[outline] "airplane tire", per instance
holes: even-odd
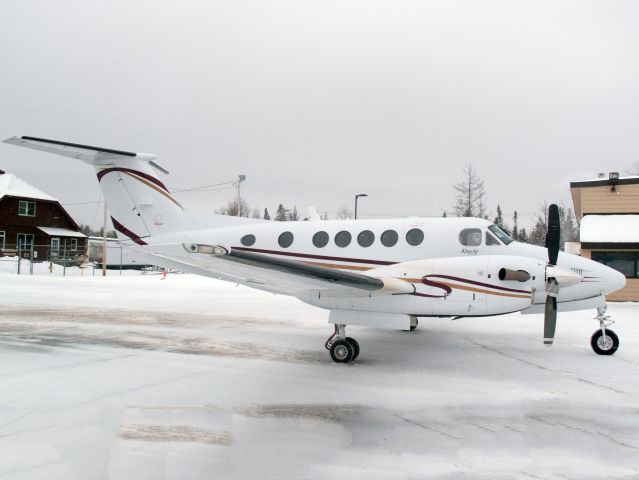
[[[337,340],[331,345],[330,352],[331,357],[335,363],[346,363],[350,362],[353,358],[354,354],[354,349],[351,343],[345,340]]]
[[[603,332],[599,329],[594,332],[591,338],[591,346],[595,353],[602,355],[610,355],[614,354],[617,350],[619,346],[619,340],[617,336],[613,330],[606,329],[606,338],[603,337]]]
[[[360,352],[360,348],[358,343],[354,338],[350,337],[346,337],[345,340],[350,343],[352,347],[354,352],[351,361],[353,361],[358,358]]]
[[[418,324],[418,319],[415,319],[415,325],[411,325],[409,329],[411,332],[415,330],[418,326],[419,322]]]

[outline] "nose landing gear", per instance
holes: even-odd
[[[600,328],[594,332],[591,338],[591,347],[598,355],[611,355],[615,353],[619,346],[619,339],[615,332],[607,328],[608,327],[614,324],[609,315],[606,314],[607,306],[605,303],[602,307],[597,307],[597,316],[594,318],[599,321]]]
[[[346,325],[341,325],[335,324],[335,331],[328,339],[325,344],[325,348],[330,351],[331,358],[337,363],[348,363],[354,360],[359,356],[360,348],[358,343],[353,337],[346,337],[345,331]]]

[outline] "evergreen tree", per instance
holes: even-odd
[[[576,224],[572,210],[569,208],[560,207],[561,243],[562,249],[566,241],[567,242],[573,242],[578,241],[578,228]]]
[[[274,220],[277,221],[288,221],[289,217],[289,211],[282,205],[284,204],[279,204]]]
[[[519,232],[519,240],[517,240],[524,243],[528,243],[529,242],[529,238],[525,228],[522,228]]]
[[[289,220],[293,221],[297,221],[299,220],[299,216],[298,211],[296,205],[294,205],[294,207],[291,213],[290,214]]]
[[[486,206],[484,183],[470,164],[464,170],[464,180],[452,186],[456,192],[456,203],[453,208],[457,216],[462,217],[475,217],[486,218],[487,213]]]
[[[270,216],[267,208],[264,208],[264,212],[263,217],[264,220],[270,220],[271,218]]]
[[[495,218],[493,223],[503,229],[503,217],[501,208],[499,204],[497,206],[497,215]]]
[[[511,235],[514,240],[519,241],[520,237],[518,226],[518,216],[517,211],[514,211],[513,218],[513,226],[512,233]]]
[[[442,218],[447,218],[448,216],[446,211],[443,211]]]
[[[544,203],[539,207],[540,213],[534,226],[529,236],[528,243],[541,246],[545,246],[545,243],[547,228],[548,203],[545,200]]]

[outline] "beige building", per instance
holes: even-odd
[[[627,278],[626,288],[610,295],[607,299],[615,301],[639,301],[639,176],[621,177],[615,171],[596,179],[587,181],[571,182],[571,192],[576,216],[580,223],[580,243],[581,255],[607,265],[625,274]]]

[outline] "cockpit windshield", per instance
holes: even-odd
[[[496,225],[492,225],[487,228],[493,233],[506,245],[510,244],[513,240],[513,238],[507,233],[499,227]]]

